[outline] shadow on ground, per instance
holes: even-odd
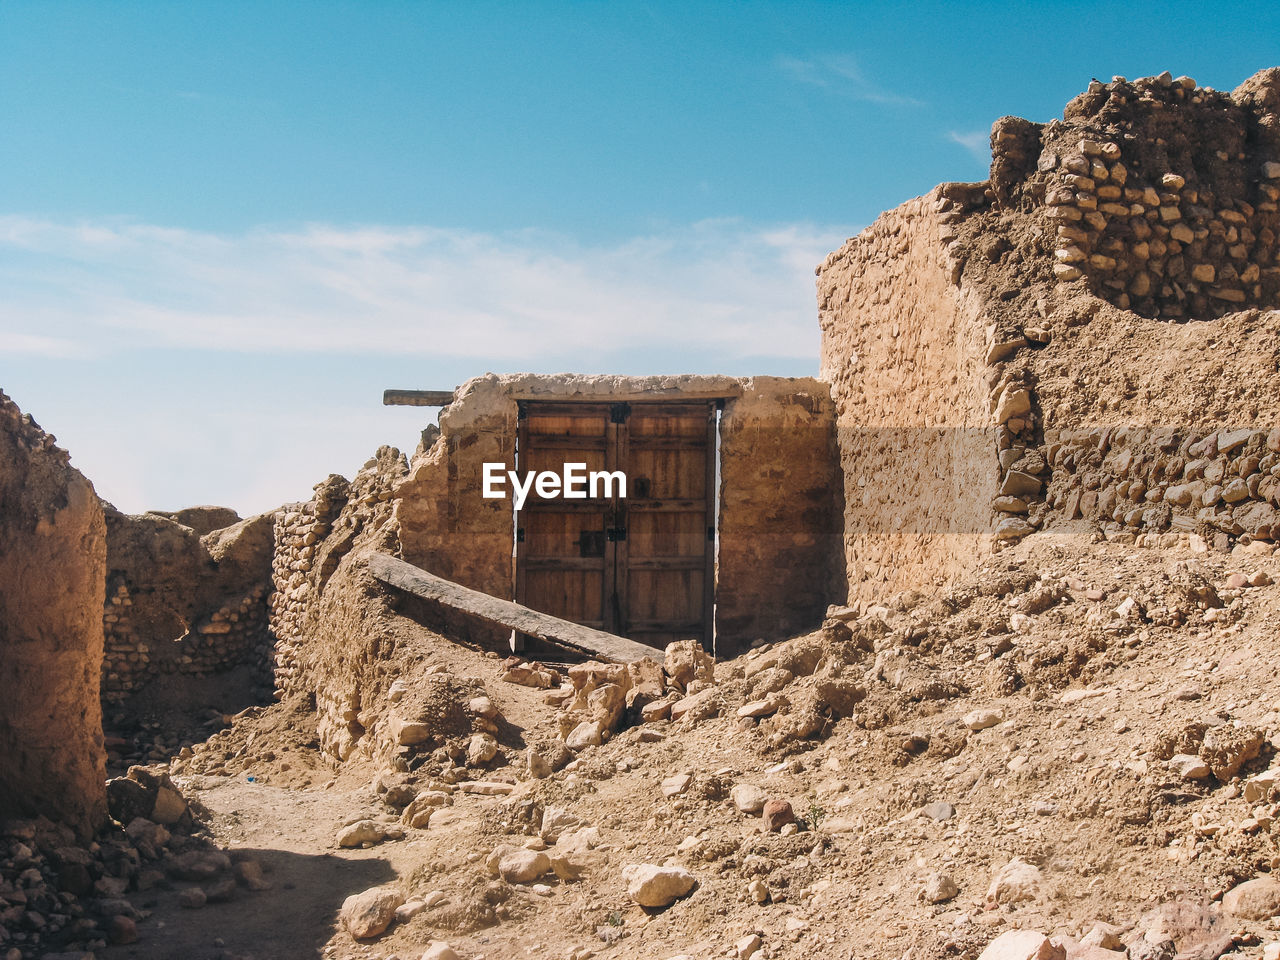
[[[382,859],[351,860],[331,855],[308,856],[280,850],[237,848],[248,852],[261,862],[272,889],[254,893],[239,888],[234,899],[193,910],[181,908],[177,894],[186,884],[134,894],[130,898],[138,909],[152,911],[151,916],[138,924],[139,942],[102,951],[97,955],[114,960],[229,960],[233,957],[259,960],[310,960],[321,957],[323,947],[335,931],[340,907],[347,896],[396,879],[396,872]]]

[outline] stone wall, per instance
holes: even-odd
[[[119,702],[161,678],[176,676],[203,677],[248,664],[256,670],[260,687],[269,683],[273,640],[268,631],[266,601],[271,553],[271,515],[260,515],[205,533],[160,513],[127,516],[106,505],[107,563],[104,613],[105,653],[102,674],[102,696],[105,703]],[[198,508],[185,516],[195,522],[228,520],[223,508]]]
[[[836,439],[835,412],[828,384],[808,378],[757,377],[741,381],[741,395],[726,402],[720,424],[720,517],[716,597],[716,653],[730,657],[757,639],[787,636],[820,622],[828,605],[844,596],[842,554],[842,495]]]
[[[1255,76],[1230,95],[1198,86],[1188,77],[1173,79],[1169,74],[1133,81],[1094,82],[1066,106],[1063,119],[1041,126],[1010,117],[998,122],[993,133],[993,184],[1008,203],[1042,207],[1054,231],[1054,274],[1062,281],[1083,280],[1092,292],[1121,307],[1149,317],[1207,319],[1244,307],[1274,304],[1279,286],[1277,231],[1280,227],[1280,124],[1276,101],[1278,69]]]
[[[851,599],[862,599],[958,574],[1004,544],[1052,524],[1083,519],[1108,536],[1193,536],[1217,548],[1272,536],[1276,500],[1271,427],[1279,420],[1280,319],[1276,232],[1280,176],[1280,70],[1270,69],[1245,82],[1229,96],[1168,76],[1093,84],[1046,125],[1006,116],[993,125],[991,179],[979,184],[947,184],[884,215],[819,267],[818,298],[823,337],[822,377],[832,383],[845,481],[847,569]]]
[[[271,563],[273,590],[269,598],[271,631],[275,639],[273,672],[276,697],[284,697],[301,689],[315,694],[322,707],[327,686],[323,676],[305,677],[306,647],[322,628],[318,623],[321,597],[338,566],[357,544],[368,542],[393,553],[400,547],[391,521],[395,487],[407,475],[407,462],[397,449],[383,445],[350,482],[337,474],[316,485],[311,501],[287,505],[273,516],[274,554]]]
[[[0,391],[0,674],[5,680],[0,703],[0,818],[41,814],[66,824],[83,836],[93,834],[106,819],[105,764],[99,689],[103,650],[102,617],[106,540],[102,511],[91,484],[70,466],[67,454]]]

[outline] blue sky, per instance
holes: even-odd
[[[879,213],[943,180],[983,178],[990,122],[1007,113],[1047,121],[1093,77],[1181,72],[1224,90],[1280,59],[1280,10],[1269,5],[664,3],[33,3],[5,0],[0,18],[0,385],[62,441],[102,495],[128,511],[220,501],[248,513],[305,496],[329,471],[351,475],[380,442],[411,447],[427,412],[379,406],[382,387],[449,387],[486,370],[812,374],[818,365],[812,265]]]

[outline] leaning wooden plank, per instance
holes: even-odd
[[[369,558],[369,569],[375,578],[388,585],[418,597],[437,602],[485,621],[604,659],[620,663],[643,659],[659,660],[662,654],[655,648],[621,637],[535,611],[525,606],[477,591],[437,576],[397,558],[378,553]]]
[[[385,389],[383,396],[383,405],[435,406],[446,406],[453,402],[454,390],[440,391]]]

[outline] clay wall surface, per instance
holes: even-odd
[[[807,378],[757,377],[741,381],[742,395],[725,403],[720,425],[720,521],[717,570],[716,655],[729,657],[758,639],[788,636],[820,622],[827,606],[843,597],[842,528],[842,493],[833,404],[827,383]]]
[[[991,542],[990,499],[996,494],[995,440],[982,381],[989,334],[982,293],[959,285],[961,266],[949,252],[957,231],[952,225],[982,186],[947,185],[887,213],[825,260],[818,270],[819,321],[822,331],[821,372],[835,403],[844,494],[845,565],[850,600],[860,600],[958,573],[981,556]]]
[[[267,513],[200,534],[200,528],[235,516],[224,508],[199,508],[176,514],[199,524],[197,529],[162,514],[125,515],[106,504],[107,544],[106,601],[104,609],[105,655],[102,677],[103,701],[110,703],[124,699],[158,678],[180,675],[200,678],[246,664],[257,670],[262,695],[269,690],[272,639],[267,628],[267,599],[272,551],[272,516]]]
[[[96,831],[106,818],[105,759],[99,689],[103,653],[102,616],[107,537],[101,508],[90,483],[70,465],[67,454],[0,391],[0,672],[5,684],[0,707],[0,818],[43,814],[87,836]]]

